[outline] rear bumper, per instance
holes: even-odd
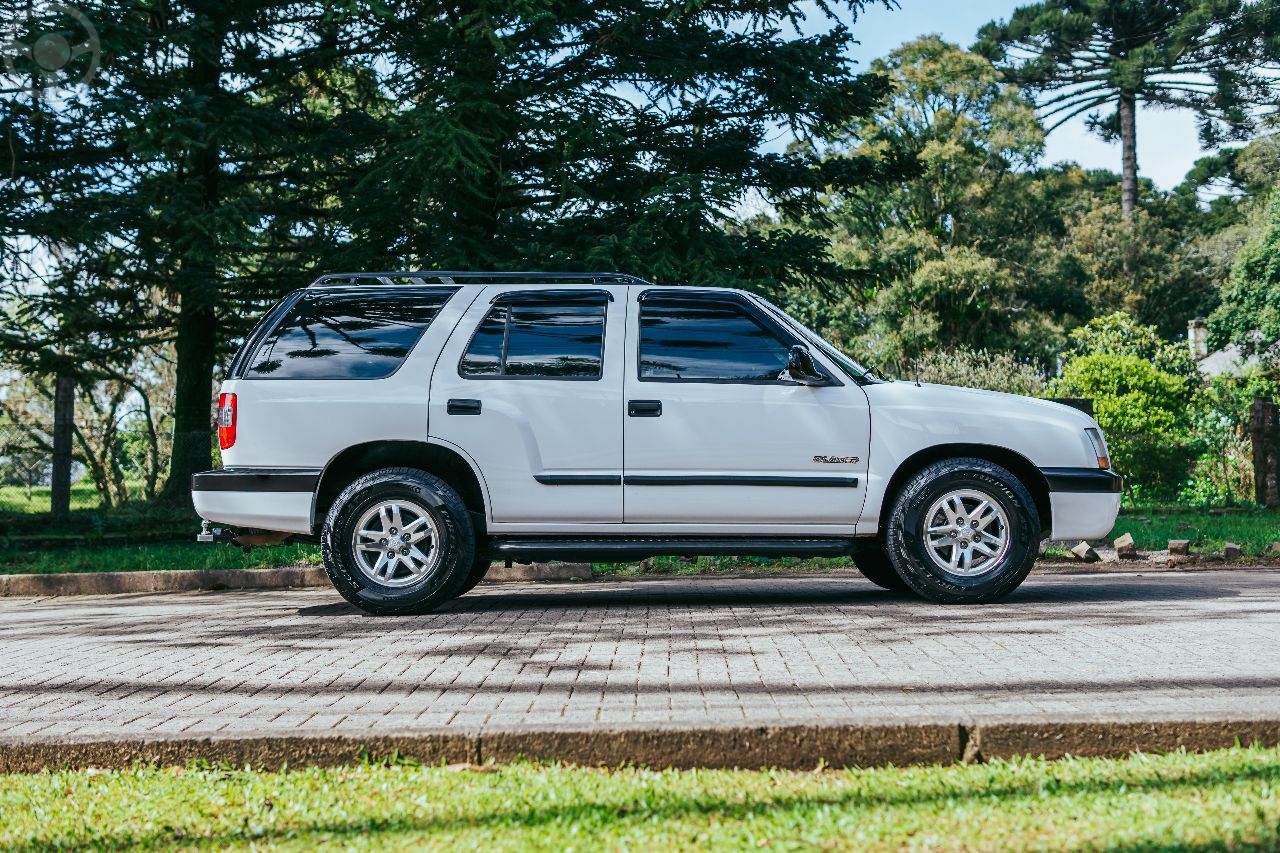
[[[1049,487],[1051,508],[1051,536],[1057,540],[1103,538],[1113,529],[1119,510],[1124,479],[1111,471],[1082,468],[1041,468]]]
[[[256,469],[244,468],[203,472],[192,477],[192,496],[194,507],[201,518],[233,526],[310,535],[315,492],[321,473],[320,469]]]

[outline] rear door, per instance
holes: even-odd
[[[488,492],[492,525],[515,525],[521,530],[536,531],[539,525],[562,526],[566,523],[618,523],[622,521],[622,400],[623,350],[628,291],[627,285],[605,285],[551,290],[528,286],[494,286],[486,288],[462,319],[438,360],[431,388],[430,421],[432,438],[457,448],[476,462]]]
[[[627,524],[720,525],[727,534],[742,526],[762,527],[833,526],[831,533],[852,532],[865,497],[870,409],[860,386],[813,355],[830,380],[829,384],[813,388],[779,378],[791,345],[804,342],[754,301],[737,292],[651,289],[640,292],[631,312],[626,383],[625,472],[625,516]]]

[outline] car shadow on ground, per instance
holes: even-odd
[[[570,584],[522,585],[512,590],[488,584],[439,608],[436,613],[472,613],[516,610],[577,609],[658,606],[668,608],[691,607],[840,607],[895,608],[931,611],[952,620],[962,619],[966,613],[993,615],[992,609],[1045,604],[1079,605],[1164,603],[1236,599],[1242,594],[1238,588],[1198,577],[1177,579],[1167,577],[1061,578],[1029,582],[1001,602],[990,605],[935,605],[908,595],[883,590],[859,579],[811,579],[790,578],[645,581],[609,580]],[[363,615],[355,606],[343,602],[297,608],[298,616]]]

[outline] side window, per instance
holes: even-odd
[[[408,288],[391,291],[325,290],[305,291],[271,332],[265,336],[245,363],[244,378],[312,379],[372,379],[385,377],[396,371],[456,288]]]
[[[742,306],[730,301],[654,296],[640,300],[639,379],[644,380],[681,380],[749,383],[775,381],[787,362],[789,345],[758,322]]]
[[[580,301],[559,303],[549,302],[496,304],[480,323],[459,365],[459,372],[463,377],[478,378],[511,377],[586,380],[599,379],[602,374],[605,304],[602,299],[594,304]]]

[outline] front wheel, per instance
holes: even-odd
[[[321,539],[325,570],[338,592],[351,603],[370,614],[383,615],[427,612],[456,596],[472,570],[476,537],[462,498],[445,481],[424,471],[408,468],[389,468],[373,472],[356,480],[340,494],[327,516]]]
[[[1028,575],[1038,553],[1040,524],[1034,501],[1026,486],[1005,468],[980,458],[958,458],[931,464],[911,478],[897,495],[887,528],[887,550],[902,581],[920,596],[938,603],[987,603],[997,601],[1015,590]]]

